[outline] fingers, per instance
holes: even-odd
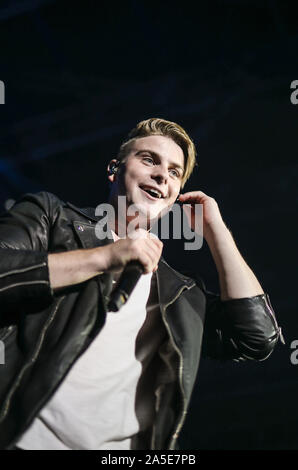
[[[115,270],[122,268],[130,261],[139,261],[142,265],[144,269],[144,273],[155,272],[163,249],[163,243],[154,235],[150,234],[145,230],[139,229],[135,231],[132,237],[130,235],[128,238],[119,240],[112,244],[109,252],[110,254],[108,269]]]
[[[209,197],[207,194],[201,191],[190,191],[192,192],[187,192],[179,195],[179,201],[184,204],[186,202],[193,203],[199,203],[204,201],[208,199]]]
[[[139,244],[138,248],[139,252],[139,261],[143,264],[144,268],[144,272],[147,273],[154,271],[155,272],[158,266],[158,263],[161,255],[163,244],[158,240],[151,240],[147,239],[142,241],[144,242]]]
[[[144,268],[144,273],[148,273],[156,270],[162,252],[163,244],[158,238],[147,237],[145,238],[138,238],[132,241],[131,246],[132,254],[133,258],[138,260],[142,264]]]

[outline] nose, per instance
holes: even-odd
[[[163,184],[167,183],[169,175],[168,172],[167,168],[161,165],[156,165],[154,168],[154,170],[151,175],[152,178],[159,184]]]

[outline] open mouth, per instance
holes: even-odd
[[[158,200],[163,198],[163,194],[159,190],[145,186],[140,186],[141,190],[146,193],[147,197],[148,195],[150,199],[154,200]]]

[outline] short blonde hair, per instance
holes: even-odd
[[[138,123],[129,133],[126,139],[120,147],[117,157],[119,161],[123,161],[128,153],[131,146],[130,144],[139,138],[154,135],[161,135],[172,139],[176,144],[180,146],[183,151],[185,162],[185,166],[181,185],[182,189],[189,178],[196,164],[196,149],[192,140],[183,128],[179,124],[159,118],[149,118],[151,119],[144,120]]]

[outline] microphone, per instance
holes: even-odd
[[[112,292],[108,306],[108,311],[117,312],[127,301],[138,281],[143,273],[143,267],[141,263],[137,261],[130,261],[125,267],[121,275],[117,286],[113,292]]]

